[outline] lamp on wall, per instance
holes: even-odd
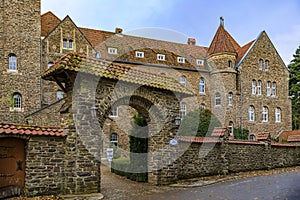
[[[175,124],[177,127],[180,126],[181,122],[181,118],[178,116],[176,116],[174,120],[175,122]]]

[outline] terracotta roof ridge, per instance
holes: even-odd
[[[96,31],[108,33],[113,33],[114,35],[115,32],[103,30],[91,28],[83,27],[77,27],[80,29],[84,29],[94,31]]]
[[[0,122],[0,126],[3,125],[1,126],[5,125],[14,126],[18,128],[40,128],[55,129],[61,129],[61,127],[59,126],[42,126],[27,124],[21,124],[6,122]]]

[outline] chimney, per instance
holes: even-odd
[[[117,28],[119,27],[115,28],[115,33],[117,34],[121,34],[123,30],[122,28]]]
[[[196,39],[194,38],[188,38],[187,44],[188,43],[190,45],[196,45]]]

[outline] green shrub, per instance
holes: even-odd
[[[234,139],[248,140],[249,130],[245,128],[241,129],[242,128],[234,128]]]
[[[190,112],[183,118],[180,126],[178,131],[178,135],[185,136],[210,136],[212,132],[215,127],[221,127],[222,125],[215,115],[214,117],[214,115],[208,110],[204,110],[200,109],[202,110],[197,110]]]

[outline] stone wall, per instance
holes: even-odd
[[[235,142],[230,141],[226,142],[213,144],[213,143],[191,143],[180,142],[178,149],[187,149],[178,160],[177,170],[179,179],[192,178],[202,176],[204,176],[235,172],[247,171],[263,169],[268,169],[280,167],[287,167],[300,165],[300,151],[299,146],[274,144],[273,145],[255,142],[247,142],[245,141]]]

